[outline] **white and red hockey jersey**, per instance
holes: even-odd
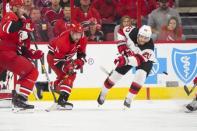
[[[156,60],[154,50],[154,44],[152,39],[151,39],[146,43],[143,45],[139,45],[137,40],[139,29],[135,27],[131,26],[133,27],[128,26],[126,27],[122,28],[124,29],[119,29],[117,36],[118,41],[117,45],[119,49],[119,46],[126,45],[127,48],[136,54],[138,54],[142,55],[145,59],[146,61],[150,60],[148,61],[156,62]]]

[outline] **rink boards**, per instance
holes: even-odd
[[[161,44],[155,44],[155,55],[158,61],[154,65],[152,70],[143,88],[135,99],[172,99],[170,98],[180,99],[191,98],[192,94],[189,98],[182,89],[183,85],[185,84],[192,87],[192,79],[196,76],[197,72],[197,43],[183,43],[185,44],[177,43],[163,43]],[[101,67],[105,68],[109,73],[114,67],[113,60],[118,56],[117,53],[118,53],[116,45],[112,43],[105,44],[88,44],[87,49],[87,62],[83,69],[83,73],[78,72],[77,77],[74,84],[74,88],[70,99],[79,100],[89,100],[96,99],[98,95],[99,91],[102,86],[103,82],[107,76],[101,69]],[[132,81],[135,70],[131,70],[127,75],[122,78],[111,91],[108,96],[108,99],[123,99],[125,96]],[[48,51],[46,43],[38,46],[45,52],[45,66],[47,67],[49,74],[51,80],[55,80],[55,75],[48,67],[46,60],[46,55]],[[39,76],[38,81],[46,81],[45,75],[42,72],[41,66],[39,62],[36,63],[40,73]],[[48,100],[52,99],[50,93],[45,93],[44,99]],[[29,97],[33,100],[34,98],[33,96]]]

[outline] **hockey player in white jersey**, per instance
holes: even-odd
[[[152,32],[150,26],[144,25],[139,29],[134,27],[126,27],[122,29],[124,30],[119,30],[118,35],[118,45],[117,43],[118,50],[121,55],[114,60],[114,62],[117,66],[110,74],[106,79],[97,100],[98,104],[101,105],[104,103],[107,94],[110,89],[133,67],[137,69],[136,70],[134,78],[130,86],[129,91],[124,101],[124,106],[130,108],[131,103],[133,99],[138,93],[143,85],[155,61],[154,48],[154,44],[152,39],[151,38]]]

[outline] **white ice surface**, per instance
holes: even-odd
[[[11,109],[0,109],[0,131],[197,131],[197,112],[189,113],[184,113],[184,105],[190,101],[133,101],[131,109],[123,110],[123,101],[106,101],[102,107],[98,107],[96,101],[73,101],[74,107],[73,111],[58,111],[44,112],[43,109],[49,107],[53,102],[33,102],[36,106],[36,111],[33,113],[18,113],[18,114],[11,112]]]

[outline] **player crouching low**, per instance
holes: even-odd
[[[118,45],[118,50],[121,55],[122,56],[117,57],[114,62],[117,66],[107,78],[104,82],[104,84],[97,100],[98,104],[101,105],[104,103],[107,94],[109,90],[133,67],[137,68],[136,69],[135,75],[133,81],[130,86],[129,92],[124,101],[124,106],[130,108],[130,105],[133,98],[137,95],[145,81],[151,69],[152,69],[153,63],[155,61],[154,52],[154,45],[152,40],[151,37],[152,34],[150,26],[144,25],[140,28],[140,29],[132,27],[126,27],[122,30],[119,30],[118,37],[119,42]]]
[[[70,31],[66,31],[52,41],[49,46],[49,51],[47,56],[47,60],[49,65],[56,74],[57,76],[56,81],[54,81],[54,90],[60,94],[57,102],[60,109],[72,109],[73,105],[73,104],[68,102],[68,99],[71,93],[72,87],[73,87],[73,83],[76,77],[76,73],[75,70],[82,69],[83,66],[85,62],[87,40],[85,36],[81,25],[79,24],[72,24],[71,27]]]
[[[192,102],[187,105],[186,108],[190,111],[196,111],[197,109],[197,92],[195,96],[195,97]],[[193,84],[196,85],[197,85],[197,77],[193,80]]]

